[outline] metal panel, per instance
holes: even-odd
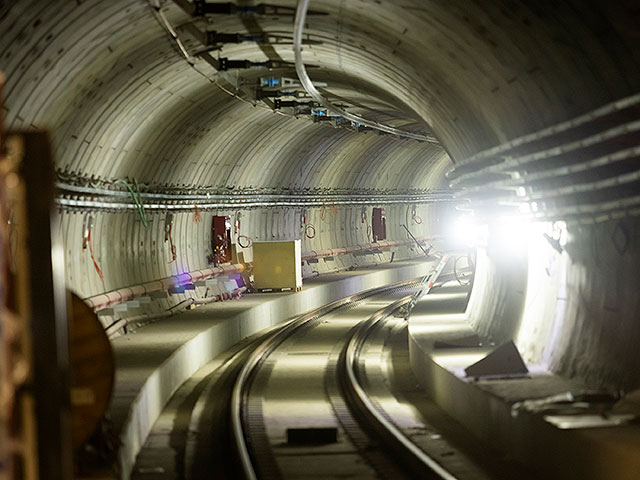
[[[294,241],[272,242],[254,242],[253,247],[253,271],[255,288],[260,289],[289,289],[298,290],[302,288],[301,243],[299,239]]]

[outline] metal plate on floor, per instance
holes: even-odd
[[[311,428],[287,428],[286,432],[287,436],[287,443],[290,445],[306,445],[337,443],[337,427],[313,427]]]
[[[636,416],[632,414],[613,414],[605,416],[595,414],[591,415],[548,415],[544,416],[544,420],[560,429],[574,429],[597,428],[621,426],[629,424],[636,420]]]

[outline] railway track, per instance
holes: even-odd
[[[341,353],[337,371],[343,394],[347,400],[352,413],[364,430],[367,430],[372,438],[380,439],[386,450],[392,452],[395,458],[401,460],[405,470],[415,478],[438,478],[452,480],[456,477],[410,440],[396,424],[391,416],[369,395],[362,379],[366,378],[366,369],[360,357],[371,334],[381,327],[386,319],[404,307],[410,304],[412,297],[406,297],[393,303],[376,313],[353,329],[344,348]]]
[[[452,463],[450,446],[425,448],[424,438],[433,443],[439,437],[419,420],[394,419],[395,413],[386,410],[382,398],[394,396],[379,378],[371,396],[369,391],[376,375],[371,373],[370,344],[381,352],[390,332],[407,331],[403,316],[416,298],[427,293],[444,267],[446,260],[435,267],[427,277],[368,291],[330,304],[302,316],[291,319],[259,337],[249,339],[209,369],[191,389],[176,400],[190,420],[182,425],[185,444],[174,460],[165,458],[168,467],[158,468],[158,455],[145,457],[145,448],[139,457],[133,478],[149,479],[154,471],[149,462],[155,462],[155,478],[333,478],[337,477],[382,478],[489,478],[473,467],[460,468],[464,454],[459,454]],[[457,473],[470,471],[474,474],[459,477]],[[170,464],[180,466],[169,475]],[[198,400],[185,402],[189,396]]]
[[[232,397],[233,433],[245,478],[275,478],[304,476],[309,458],[316,458],[322,464],[333,456],[341,465],[358,464],[353,457],[363,457],[366,463],[359,474],[384,478],[414,477],[418,475],[423,478],[455,478],[416,446],[395,426],[389,416],[370,400],[359,379],[364,374],[358,367],[358,359],[371,329],[383,323],[385,319],[409,305],[429,288],[446,263],[446,259],[425,278],[374,290],[336,302],[290,322],[255,349],[239,375]],[[289,416],[286,408],[278,407],[278,384],[290,374],[294,375],[287,391],[288,401],[298,396],[298,408],[309,406],[311,415]],[[288,366],[297,357],[312,367],[296,383],[295,374]],[[327,471],[322,475],[341,476],[340,466],[333,472]],[[283,429],[283,421],[290,425]]]

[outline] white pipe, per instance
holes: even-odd
[[[440,145],[438,141],[433,137],[410,132],[373,121],[364,119],[358,115],[352,114],[332,103],[317,90],[307,73],[302,57],[302,36],[307,13],[309,0],[298,0],[294,26],[293,44],[296,71],[299,79],[302,85],[306,91],[316,102],[349,120],[380,131],[391,134],[424,142]]]

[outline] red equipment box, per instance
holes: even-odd
[[[372,215],[372,225],[373,243],[381,240],[386,240],[386,217],[384,208],[373,208]]]
[[[231,226],[229,217],[225,216],[213,216],[212,220],[211,235],[211,245],[213,253],[213,258],[215,266],[231,262],[232,255],[231,246]]]

